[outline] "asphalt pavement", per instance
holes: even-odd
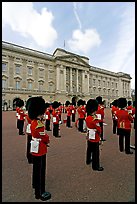
[[[135,202],[135,149],[132,149],[133,153],[132,155],[128,155],[124,152],[120,152],[118,146],[118,136],[112,133],[112,127],[111,110],[107,107],[105,110],[105,123],[107,124],[104,128],[104,136],[106,140],[100,147],[100,164],[104,167],[104,171],[93,171],[91,165],[86,165],[85,161],[86,157],[86,134],[78,132],[73,122],[72,124],[72,128],[67,128],[65,123],[61,124],[60,129],[61,138],[56,138],[52,135],[52,131],[48,132],[50,139],[50,148],[49,146],[46,160],[47,165],[46,168],[46,190],[51,193],[51,199],[47,201],[35,200],[34,191],[31,186],[32,174],[32,164],[28,164],[26,157],[26,135],[18,135],[18,132],[16,128],[16,111],[8,111],[2,112],[2,202]],[[135,146],[135,131],[132,127],[131,141],[131,145]],[[65,118],[65,114],[63,114],[61,119]]]

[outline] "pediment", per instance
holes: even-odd
[[[67,62],[77,64],[77,65],[90,66],[89,64],[78,56],[74,55],[67,55],[63,56],[58,56],[54,58],[56,59]]]

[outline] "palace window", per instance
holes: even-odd
[[[20,74],[20,70],[21,66],[20,65],[16,65],[16,74]]]
[[[2,63],[2,71],[4,71],[4,73],[7,69],[7,63]]]
[[[32,82],[28,82],[28,89],[31,90],[32,90]]]
[[[16,88],[17,90],[20,89],[20,81],[16,81]]]
[[[42,78],[44,77],[44,70],[40,69],[39,70],[39,77]]]
[[[28,75],[32,75],[32,67],[28,67]]]
[[[2,79],[2,88],[7,88],[7,83],[6,79]]]
[[[95,85],[95,79],[93,79],[93,85]]]

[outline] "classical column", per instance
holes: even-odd
[[[66,93],[66,69],[65,65],[63,69],[64,71],[64,90]]]
[[[78,84],[78,69],[76,69],[76,91],[78,94],[79,90],[78,87],[79,89]]]
[[[60,83],[60,79],[61,81],[60,76],[60,69],[59,65],[57,65],[56,70],[56,91],[59,92],[60,90],[60,85],[59,87]]]
[[[14,57],[13,56],[9,56],[9,64],[8,62],[9,66],[8,64],[9,74],[9,87],[13,87],[14,89],[14,79],[13,81],[14,75],[14,65],[15,67],[14,62]]]
[[[70,66],[70,92],[72,92],[73,91],[72,86],[72,68]]]
[[[89,92],[89,73],[87,71],[87,94],[91,94]]]
[[[22,88],[27,88],[27,83],[26,79],[28,75],[27,62],[27,60],[26,59],[22,59]]]
[[[122,88],[123,82],[122,80],[119,76],[118,87],[118,93],[119,91],[118,97],[123,97],[123,86]]]
[[[85,86],[85,71],[82,71],[82,93],[85,93],[84,84]]]
[[[35,90],[38,90],[38,79],[39,81],[38,76],[38,62],[35,61],[34,64],[34,75],[33,80],[34,78],[34,83],[32,88]]]
[[[131,81],[129,81],[128,92],[128,98],[131,98]]]

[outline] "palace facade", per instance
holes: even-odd
[[[46,102],[52,102],[55,100],[59,101],[64,104],[66,100],[72,101],[70,100],[75,96],[79,100],[80,98],[86,101],[90,98],[95,98],[100,95],[106,103],[106,106],[109,106],[112,101],[117,98],[121,97],[125,97],[129,100],[131,100],[131,79],[130,75],[122,72],[117,73],[98,68],[93,66],[89,64],[89,58],[72,53],[67,51],[63,49],[58,48],[54,51],[53,55],[41,52],[6,42],[2,42],[2,107],[6,106],[8,109],[15,109],[16,99],[17,101],[19,97],[25,101],[30,97],[35,96],[42,96]]]

